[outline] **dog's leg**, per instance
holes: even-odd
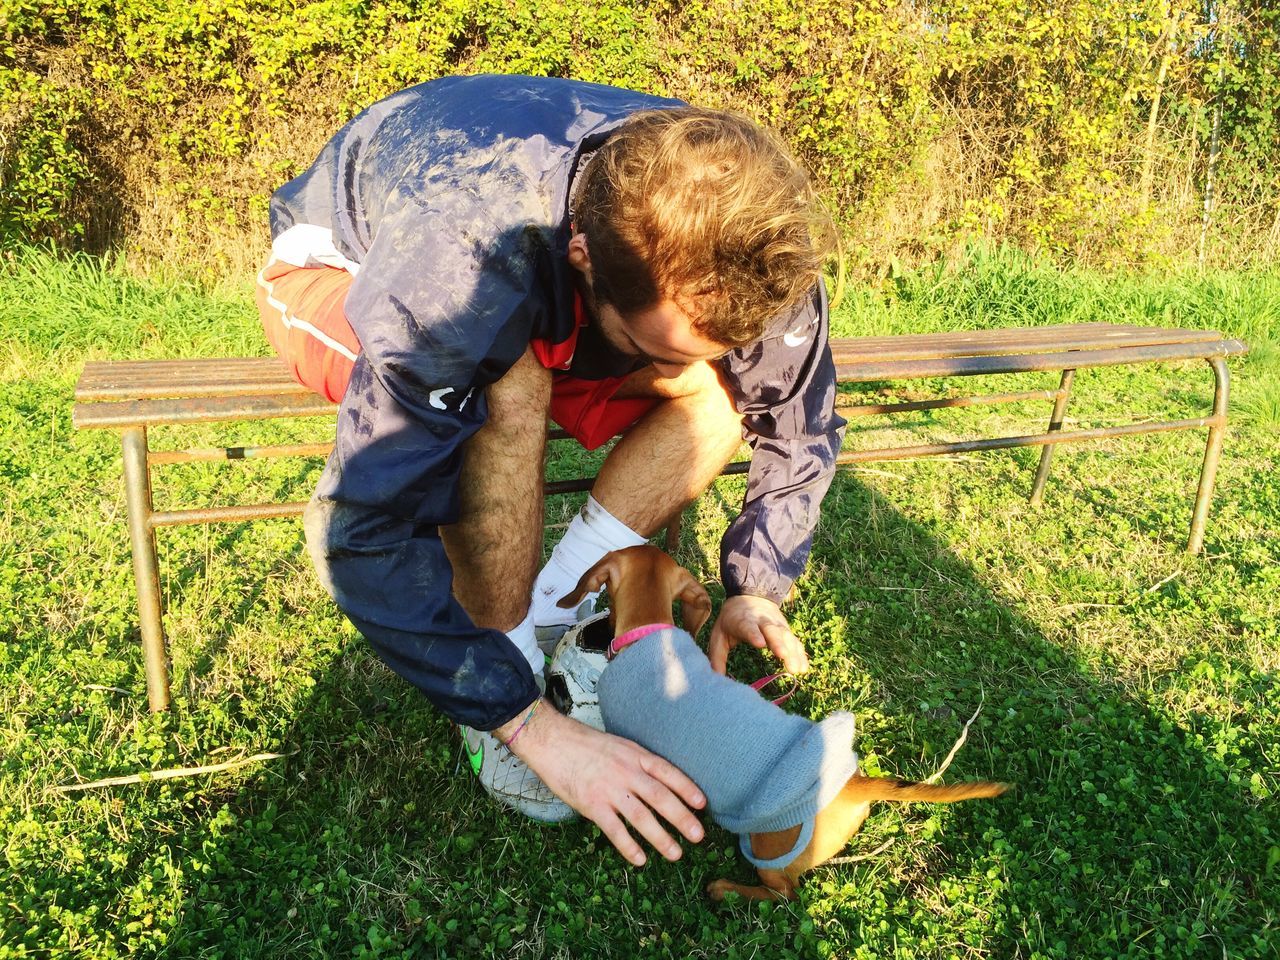
[[[794,898],[795,886],[785,872],[776,870],[759,870],[762,885],[746,885],[723,879],[714,881],[705,889],[713,901],[722,902],[728,893],[735,893],[749,900],[788,900]]]
[[[842,794],[818,814],[815,823],[814,836],[804,851],[785,869],[793,884],[797,884],[802,873],[823,863],[841,851],[864,824],[869,814],[871,806],[870,802],[848,802],[847,794]]]
[[[706,888],[712,900],[721,901],[727,892],[735,892],[744,897],[757,900],[791,899],[795,893],[801,874],[821,864],[839,852],[863,825],[870,812],[870,802],[842,802],[840,796],[820,813],[815,823],[814,835],[804,850],[783,870],[758,869],[761,885],[752,886],[719,879]],[[758,858],[767,859],[781,855],[794,845],[801,828],[795,827],[786,831],[752,835],[752,851]]]
[[[787,870],[760,868],[758,872],[761,882],[760,886],[739,884],[726,880],[718,880],[708,885],[707,892],[713,900],[721,901],[727,892],[735,892],[747,898],[761,900],[790,899],[794,894],[794,883]],[[752,834],[750,840],[751,851],[754,857],[762,861],[769,861],[785,855],[794,848],[800,836],[802,825],[797,825],[783,830]],[[800,857],[812,846],[812,839]]]

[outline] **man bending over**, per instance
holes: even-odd
[[[696,843],[703,797],[684,773],[637,745],[568,720],[539,698],[544,658],[537,641],[574,620],[554,605],[606,551],[642,543],[714,480],[745,436],[754,449],[745,503],[723,538],[721,573],[727,597],[712,632],[710,654],[717,669],[736,642],[769,648],[792,672],[808,668],[805,653],[778,607],[804,566],[841,439],[820,269],[831,231],[803,171],[772,136],[743,117],[605,86],[555,79],[485,76],[445,78],[410,88],[373,105],[339,131],[308,170],[276,191],[271,204],[273,256],[259,277],[258,302],[267,334],[300,381],[340,403],[336,443],[304,519],[309,549],[323,585],[384,660],[460,727],[481,782],[500,801],[540,820],[562,820],[577,811],[596,823],[630,862],[645,862],[628,823],[670,860],[681,854],[659,817]],[[590,449],[624,433],[605,459],[589,498],[540,573],[543,469],[548,416]]]

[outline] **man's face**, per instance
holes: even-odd
[[[578,234],[570,242],[568,254],[569,263],[583,275],[584,296],[589,314],[601,333],[614,349],[625,355],[639,358],[651,364],[658,375],[665,378],[676,378],[689,366],[699,362],[717,359],[730,351],[724,345],[706,338],[693,329],[693,316],[675,300],[665,299],[653,307],[624,317],[612,305],[599,303],[594,296],[589,256],[584,235]]]
[[[658,375],[665,378],[677,378],[689,365],[718,358],[728,352],[728,348],[704,337],[692,329],[692,318],[674,301],[664,300],[652,308],[624,317],[610,304],[596,305],[595,318],[601,333],[615,349],[626,355],[637,357],[651,364]]]

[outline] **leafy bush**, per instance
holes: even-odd
[[[493,71],[579,77],[743,109],[782,131],[822,183],[864,272],[953,253],[976,236],[1104,265],[1187,261],[1200,245],[1205,181],[1214,173],[1210,247],[1217,258],[1268,260],[1280,243],[1280,187],[1269,159],[1280,147],[1280,61],[1273,4],[1259,1],[1222,10],[1216,0],[1074,0],[1045,7],[1002,0],[927,3],[760,0],[605,0],[531,4],[510,0],[214,0],[204,5],[158,0],[11,0],[0,33],[0,105],[4,106],[3,221],[9,238],[55,235],[102,248],[126,228],[131,250],[150,261],[181,262],[195,253],[217,273],[249,265],[263,248],[265,202],[270,190],[310,161],[327,136],[356,111],[398,88],[449,73]]]
[[[87,99],[82,92],[49,84],[32,71],[0,67],[0,175],[0,240],[32,239],[59,234],[82,234],[83,224],[74,220],[63,225],[64,213],[75,204],[78,191],[91,180],[91,170],[80,141],[86,116]]]

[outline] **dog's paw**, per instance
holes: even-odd
[[[738,886],[730,881],[721,879],[709,883],[705,889],[708,896],[715,902],[721,902],[725,901],[726,897],[740,897]]]

